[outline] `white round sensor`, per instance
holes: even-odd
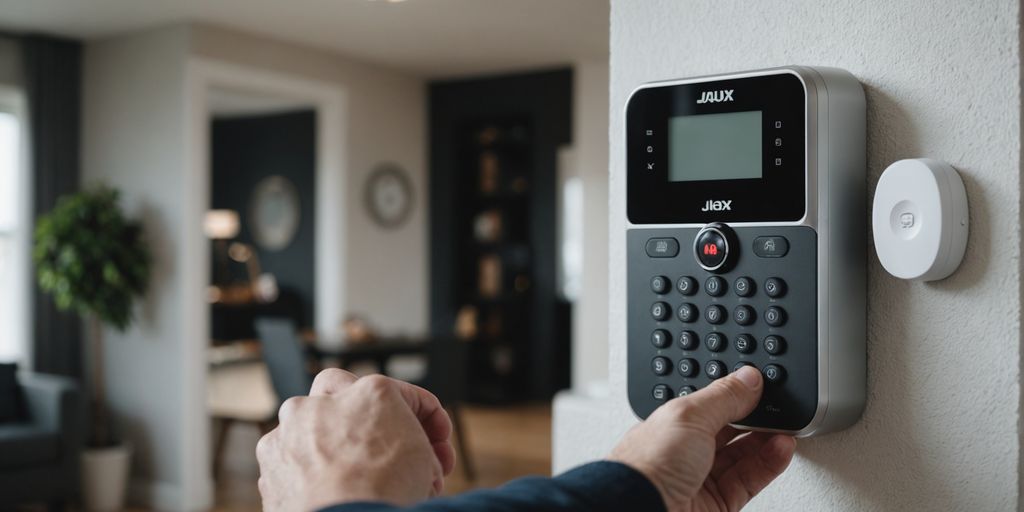
[[[901,279],[928,281],[943,279],[955,271],[963,258],[968,238],[968,206],[965,188],[957,171],[946,163],[931,159],[921,158],[900,160],[890,165],[882,174],[876,188],[872,210],[873,238],[878,258],[887,272]]]

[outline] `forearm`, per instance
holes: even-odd
[[[320,512],[390,512],[398,510],[417,512],[459,512],[466,511],[503,512],[535,511],[542,512],[593,511],[597,512],[608,511],[634,510],[640,512],[665,510],[661,496],[651,482],[639,472],[625,465],[616,462],[602,461],[581,466],[554,478],[532,477],[516,480],[496,489],[477,490],[456,496],[429,500],[408,508],[395,507],[382,503],[351,503],[329,507]]]

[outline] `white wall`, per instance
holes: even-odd
[[[573,141],[577,170],[583,186],[583,217],[584,221],[582,282],[579,298],[573,309],[572,350],[572,387],[580,390],[591,383],[606,381],[608,374],[607,290],[608,282],[608,227],[606,221],[608,214],[608,60],[582,60],[575,63],[573,81]]]
[[[971,204],[971,241],[963,266],[949,280],[928,284],[900,282],[883,273],[875,257],[869,259],[869,399],[863,419],[846,432],[800,442],[797,458],[782,479],[755,501],[752,510],[1019,510],[1021,337],[1020,234],[1021,111],[1019,5],[1015,0],[956,1],[774,2],[613,0],[611,23],[611,134],[610,381],[614,398],[602,403],[563,396],[555,412],[555,462],[558,469],[604,454],[633,419],[625,400],[624,152],[622,107],[632,88],[645,81],[792,64],[829,65],[847,68],[862,80],[868,99],[868,181],[872,187],[885,166],[899,158],[925,156],[946,160],[962,172]]]
[[[341,200],[345,202],[345,291],[346,311],[335,312],[335,318],[317,319],[317,325],[337,328],[344,314],[353,313],[365,316],[373,325],[386,332],[423,333],[428,327],[427,267],[429,247],[427,242],[426,115],[425,85],[421,79],[343,58],[331,53],[208,25],[194,25],[191,53],[195,56],[334,83],[344,90],[347,98],[347,157],[344,167],[350,172],[346,177],[347,193]],[[397,162],[409,172],[415,195],[413,213],[404,225],[393,231],[376,226],[365,209],[363,198],[365,182],[374,165],[383,161]]]
[[[83,181],[86,185],[102,182],[121,189],[127,215],[142,218],[155,265],[149,292],[137,312],[137,323],[123,334],[107,328],[105,366],[110,405],[124,436],[134,445],[134,492],[146,501],[168,508],[185,508],[196,499],[202,504],[204,496],[186,493],[183,487],[188,470],[181,454],[191,432],[187,422],[195,413],[185,410],[183,391],[185,345],[203,341],[185,339],[183,322],[186,303],[202,298],[185,296],[187,273],[181,263],[185,254],[186,213],[181,205],[189,203],[185,177],[185,59],[188,47],[188,29],[177,27],[89,43],[85,46],[83,88]]]
[[[205,508],[210,502],[207,419],[201,398],[206,367],[189,364],[208,343],[193,327],[198,323],[188,306],[202,300],[207,271],[197,259],[197,229],[209,189],[192,159],[195,146],[188,115],[200,108],[190,103],[199,97],[188,74],[193,57],[336,84],[346,95],[345,141],[337,141],[349,150],[340,168],[347,169],[344,214],[334,223],[345,238],[345,291],[348,307],[331,319],[318,319],[318,325],[336,326],[345,312],[363,313],[381,330],[415,332],[427,329],[426,268],[425,92],[422,80],[351,61],[326,53],[207,26],[181,25],[87,43],[84,67],[83,170],[85,182],[103,181],[121,189],[128,214],[143,217],[156,261],[151,291],[141,305],[138,324],[123,334],[107,331],[108,349],[106,360],[112,409],[136,450],[132,491],[135,501],[162,509],[189,510]],[[373,164],[385,160],[398,162],[409,171],[416,193],[415,211],[406,225],[392,232],[375,227],[363,209],[362,186]]]

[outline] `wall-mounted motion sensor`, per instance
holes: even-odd
[[[957,170],[945,163],[930,158],[900,160],[890,165],[882,174],[877,185],[872,210],[873,238],[878,257],[887,272],[900,279],[927,281],[939,280],[949,276],[958,268],[965,252],[968,236],[968,204],[965,188]]]

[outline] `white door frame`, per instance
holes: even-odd
[[[188,510],[205,509],[212,505],[213,487],[211,472],[210,424],[206,406],[210,309],[205,297],[210,275],[209,244],[202,231],[203,216],[210,205],[210,112],[209,93],[212,89],[228,89],[293,100],[308,104],[316,113],[315,199],[316,207],[314,268],[317,276],[314,301],[315,327],[319,330],[328,330],[339,325],[345,306],[345,257],[344,234],[346,230],[345,202],[346,180],[346,94],[338,84],[198,57],[189,57],[186,67],[186,150],[188,157],[185,184],[185,241],[180,254],[185,277],[183,399],[182,429],[184,448],[182,464],[182,508]]]

